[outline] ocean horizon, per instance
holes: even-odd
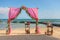
[[[30,19],[15,19],[14,21],[13,19],[11,23],[12,29],[21,28],[25,28],[25,26],[24,22],[28,22],[26,21],[32,22],[36,22],[36,20]],[[60,19],[39,19],[38,23],[39,22],[50,22],[56,24],[60,24]],[[7,25],[8,27],[7,20],[9,19],[0,19],[0,29],[6,29]],[[47,26],[46,25],[39,23],[38,26],[43,27]],[[35,27],[35,23],[30,25],[31,27]]]
[[[39,19],[38,23],[39,22],[60,22],[60,19]],[[25,21],[23,22],[27,21],[34,22],[37,20],[31,19],[15,19],[11,21],[18,21],[16,22]],[[7,22],[8,19],[0,19],[1,22]]]

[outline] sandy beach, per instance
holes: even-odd
[[[25,28],[19,28],[17,29],[12,29],[12,31],[10,35],[27,35],[25,32]],[[35,28],[30,28],[30,34],[28,35],[43,35],[45,33],[46,29],[46,27],[42,28],[44,27],[40,27],[41,33],[39,34],[35,34]],[[53,34],[51,37],[58,38],[60,39],[60,28],[58,27],[54,27]],[[0,30],[0,36],[8,36],[4,33],[6,33],[6,30]]]

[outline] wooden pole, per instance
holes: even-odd
[[[7,35],[11,34],[11,29],[10,24],[10,20],[8,20],[8,26],[6,32],[6,34],[9,34]]]
[[[40,30],[38,26],[38,20],[36,20],[36,31],[35,29],[36,34],[39,34],[40,32]]]

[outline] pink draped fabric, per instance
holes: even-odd
[[[35,18],[33,19],[38,20],[38,8],[28,8],[28,12],[32,18]]]
[[[9,19],[12,20],[16,18],[20,12],[20,8],[10,8],[9,13]]]
[[[9,29],[8,27],[8,34],[10,34],[12,30],[11,29],[11,25],[10,24],[11,20],[15,19],[18,15],[20,12],[20,8],[10,8],[9,13],[8,25]]]

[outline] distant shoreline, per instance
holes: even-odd
[[[60,19],[39,19],[38,23],[40,24],[44,24],[47,25],[47,22],[51,22],[53,26],[60,26]],[[11,23],[23,23],[29,21],[30,23],[34,23],[35,25],[36,21],[37,20],[31,19],[16,19],[11,21],[13,22]],[[3,22],[7,22],[8,19],[0,19],[2,23]]]

